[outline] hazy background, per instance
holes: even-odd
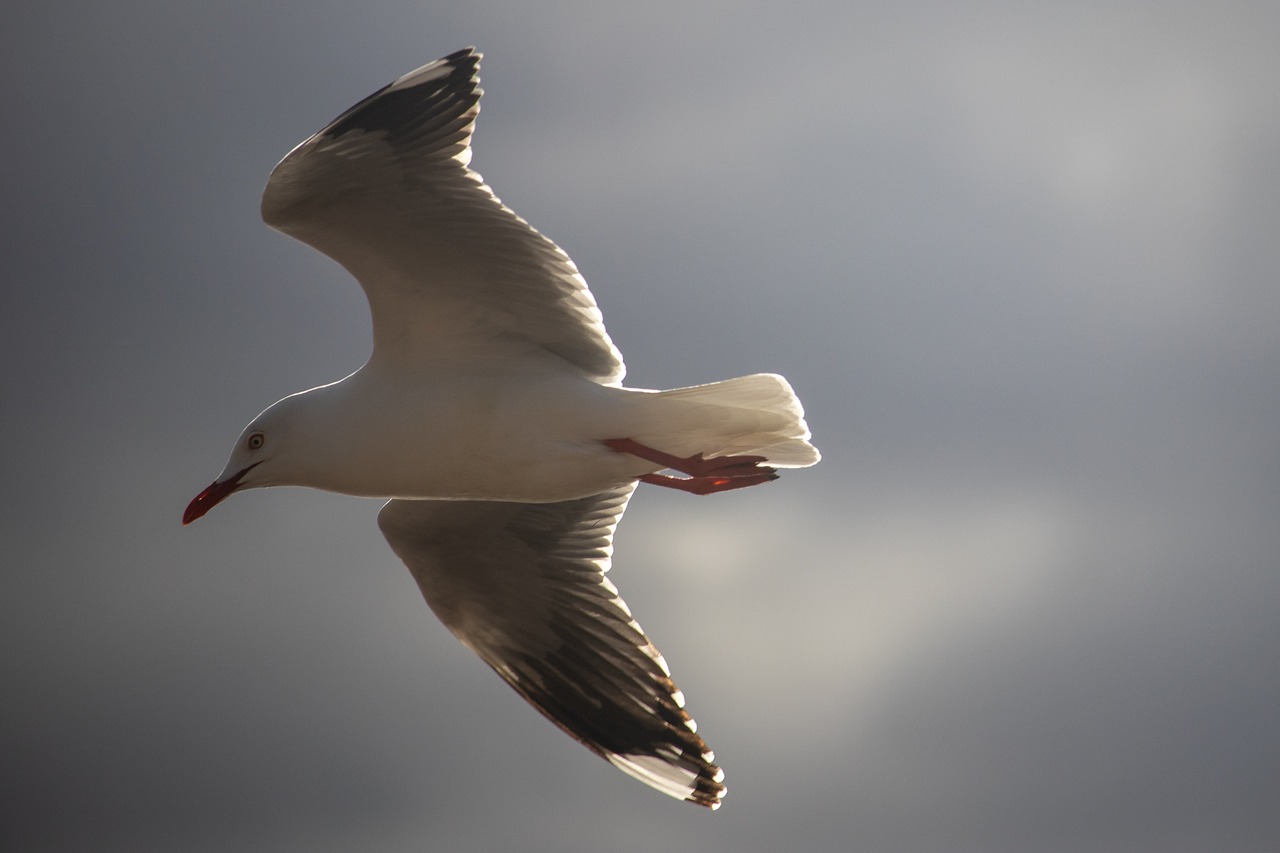
[[[1258,2],[674,4],[15,2],[0,13],[3,510],[0,514],[0,847],[7,851],[915,851],[1272,852],[1280,833],[1280,6]],[[373,524],[377,503],[292,489],[242,494],[186,530],[178,524],[185,503],[215,476],[241,426],[278,396],[346,375],[368,355],[364,297],[335,264],[259,223],[258,194],[274,162],[350,104],[409,69],[471,43],[487,53],[474,163],[504,200],[571,253],[592,285],[637,387],[678,386],[767,369],[787,374],[805,401],[824,463],[764,488],[706,498],[642,488],[620,530],[614,579],[667,658],[728,778],[726,807],[714,814],[664,798],[615,771],[546,723],[436,623]]]

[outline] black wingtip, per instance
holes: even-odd
[[[482,54],[473,47],[468,47],[406,73],[359,102],[325,127],[320,136],[335,139],[351,131],[384,132],[391,138],[418,131],[423,120],[429,121],[433,114],[462,115],[476,106],[482,93],[479,87],[478,69]]]
[[[471,45],[447,55],[441,60],[453,63],[459,63],[469,58],[475,57],[476,65],[483,57],[483,53],[479,51],[475,45]]]

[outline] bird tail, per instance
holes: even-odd
[[[652,409],[661,419],[661,424],[655,421],[653,433],[634,436],[637,441],[679,456],[691,456],[701,453],[707,458],[734,455],[764,455],[769,466],[787,468],[809,467],[819,461],[820,453],[809,441],[811,434],[805,421],[803,407],[785,378],[774,374],[754,374],[708,384],[657,392],[663,404]]]

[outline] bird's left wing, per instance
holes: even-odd
[[[664,661],[605,576],[611,560],[613,531],[634,489],[634,484],[595,496],[557,503],[531,504],[485,501],[446,501],[390,500],[379,514],[379,526],[394,551],[408,565],[429,606],[462,643],[475,652],[529,702],[557,726],[626,773],[671,796],[715,809],[725,789],[713,754],[699,735]]]

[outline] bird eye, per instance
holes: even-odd
[[[247,442],[248,449],[255,450],[262,448],[265,443],[265,437],[263,433],[259,432],[255,432],[248,437]]]

